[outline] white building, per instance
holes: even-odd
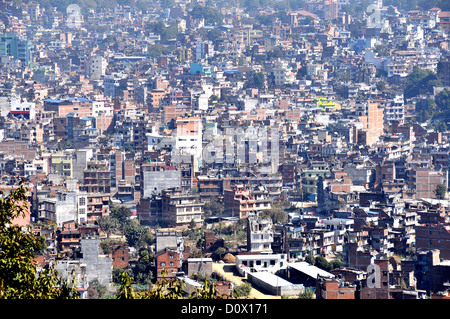
[[[398,95],[393,98],[391,102],[386,104],[384,111],[384,121],[389,123],[390,125],[394,121],[398,121],[400,125],[404,123],[404,100],[403,95]]]
[[[21,97],[12,97],[10,101],[10,111],[12,115],[17,116],[24,115],[22,116],[27,117],[31,120],[36,120],[36,103],[31,102],[21,101]]]
[[[107,60],[103,57],[99,55],[97,55],[91,59],[89,66],[89,75],[91,79],[99,79],[106,74],[107,62]]]
[[[153,125],[151,133],[146,133],[147,141],[147,148],[148,150],[152,150],[156,149],[156,145],[157,145],[163,140],[163,136],[161,135],[157,132],[157,128],[154,126]]]
[[[253,216],[248,217],[247,238],[247,251],[251,252],[272,253],[271,245],[273,241],[273,230],[272,228],[273,224],[271,218],[263,219]]]
[[[280,269],[286,269],[287,265],[287,254],[270,254],[248,255],[243,254],[236,256],[236,267],[240,275],[244,277],[247,273],[260,272],[265,271],[273,274],[277,273]]]
[[[280,60],[276,61],[275,61],[272,67],[272,72],[274,80],[274,84],[277,86],[282,85],[295,83],[294,82],[296,78],[291,66],[289,65],[287,61]]]
[[[186,117],[188,118],[179,117],[176,121],[175,144],[175,149],[178,155],[192,155],[196,156],[197,160],[201,162],[202,156],[202,122],[200,118],[196,117]]]
[[[39,218],[46,219],[55,222],[59,228],[64,222],[71,221],[76,221],[77,223],[81,223],[87,221],[87,194],[80,193],[72,191],[73,192],[60,193],[56,198],[46,198],[41,201],[39,209]]]
[[[113,107],[111,106],[105,105],[104,101],[92,101],[92,115],[96,117],[104,115],[107,116],[112,116],[113,114]]]

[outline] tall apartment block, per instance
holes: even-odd
[[[16,59],[20,60],[23,64],[29,66],[31,61],[31,45],[30,41],[25,40],[19,37],[19,35],[14,33],[4,33],[0,35],[0,56],[12,56]]]
[[[270,218],[266,218],[262,219],[255,216],[248,217],[247,238],[247,251],[251,252],[272,253],[271,243],[273,242],[274,236],[274,232],[272,226],[272,221]]]

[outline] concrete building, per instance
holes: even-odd
[[[363,129],[358,132],[358,142],[361,144],[370,146],[377,142],[379,138],[384,132],[384,108],[381,104],[376,101],[367,101],[357,106],[357,114],[359,115],[358,119],[363,123]]]
[[[104,57],[100,55],[96,55],[96,56],[92,58],[89,64],[89,75],[92,80],[99,80],[103,75],[104,77],[106,73],[107,61]]]
[[[196,60],[200,60],[207,59],[213,56],[214,54],[214,49],[213,44],[209,41],[198,41],[195,43],[194,52],[194,56]]]
[[[237,216],[240,218],[247,218],[248,216],[255,215],[259,212],[270,209],[272,206],[272,200],[268,196],[268,192],[256,192],[250,191],[243,185],[237,185],[231,189],[224,189],[224,196],[225,214],[231,216]]]
[[[115,98],[119,93],[120,81],[126,78],[125,75],[118,73],[113,73],[113,74],[105,76],[103,81],[104,87],[104,94],[105,96]]]
[[[195,274],[206,276],[210,277],[213,271],[212,270],[212,258],[188,258],[187,261],[187,271],[186,273],[188,277],[190,277]]]
[[[247,280],[253,285],[273,295],[278,296],[297,296],[305,291],[304,285],[300,284],[294,284],[286,280],[281,277],[276,275],[269,272],[256,272],[252,273],[247,273]]]
[[[202,120],[198,117],[180,117],[176,119],[175,154],[184,155],[195,155],[197,160],[201,162],[202,156]],[[176,157],[173,161],[177,161]]]
[[[274,274],[283,269],[286,269],[287,263],[287,254],[240,254],[236,256],[236,267],[238,272],[241,276],[245,276],[249,273],[258,272],[268,272]]]
[[[247,251],[250,252],[268,253],[272,253],[271,243],[274,241],[274,234],[272,221],[270,218],[264,219],[259,218],[255,216],[249,216],[247,220]]]
[[[109,288],[112,281],[112,271],[113,267],[111,258],[109,256],[101,254],[100,243],[100,239],[95,237],[85,237],[81,239],[81,250],[79,255],[77,258],[70,260],[60,260],[56,261],[55,268],[61,276],[66,279],[72,278],[75,274],[76,283],[80,288],[84,287],[87,290],[89,283],[96,279],[98,280],[100,284]],[[76,271],[73,275],[72,271]]]
[[[80,187],[80,190],[90,193],[105,193],[109,194],[111,190],[111,180],[109,164],[107,161],[102,161],[92,160],[87,162],[87,165],[83,172],[83,183]]]
[[[328,272],[306,262],[297,262],[293,263],[287,263],[286,276],[290,282],[297,284],[302,284],[306,287],[316,287],[318,278],[327,278],[331,279],[336,277],[334,275]]]
[[[107,255],[101,255],[100,240],[99,238],[91,238],[87,237],[81,239],[81,263],[86,265],[86,269],[87,281],[88,283],[97,278],[100,284],[109,287],[109,285],[112,281],[112,262],[111,258]]]
[[[316,290],[316,299],[356,299],[356,289],[357,289],[356,285],[347,283],[347,284],[341,280],[333,278],[322,278],[317,281]]]
[[[181,187],[181,172],[177,170],[169,170],[165,171],[143,171],[141,181],[141,198],[148,198],[154,195],[161,195],[162,191],[168,189],[173,188],[177,188]]]
[[[16,59],[20,60],[24,65],[29,66],[31,59],[31,42],[23,39],[16,33],[4,33],[0,35],[0,56],[12,56]]]
[[[79,217],[78,212],[79,212],[77,203],[80,201],[76,192],[70,192],[66,193],[59,193],[57,197],[51,198],[46,198],[41,201],[39,205],[39,218],[42,219],[55,222],[59,228],[63,223],[67,221],[75,221],[79,222],[83,220],[87,220],[87,216],[85,211],[82,210],[86,207],[81,205],[80,210],[81,214]],[[85,198],[83,195],[81,198]]]
[[[202,226],[204,221],[204,218],[202,208],[204,204],[199,201],[197,196],[192,194],[183,192],[179,189],[173,188],[162,190],[161,197],[162,202],[161,207],[161,218],[160,223],[165,227],[174,227],[177,229],[187,229],[191,223],[195,223],[197,227]]]
[[[403,95],[400,95],[396,96],[389,102],[387,104],[384,111],[385,113],[384,119],[387,124],[392,124],[393,121],[397,122],[399,126],[400,125],[404,124],[405,119],[404,100]]]
[[[163,251],[167,248],[176,249],[181,252],[183,251],[183,239],[180,233],[174,230],[168,229],[161,229],[163,230],[158,230],[156,233],[156,237],[155,252],[158,252]]]

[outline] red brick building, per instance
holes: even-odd
[[[157,280],[164,278],[175,278],[177,273],[180,271],[181,266],[180,257],[180,253],[174,250],[169,249],[165,249],[164,251],[159,252],[156,256],[156,266]],[[163,275],[163,271],[167,271],[167,274]]]
[[[205,238],[204,245],[204,250],[210,252],[214,252],[217,248],[222,247],[224,247],[224,240],[221,238],[216,238],[214,232],[212,231],[206,230],[204,233]]]
[[[111,255],[112,263],[114,267],[121,269],[127,268],[129,265],[129,250],[128,246],[124,245],[118,245],[114,247],[113,247]]]
[[[356,285],[344,285],[341,281],[334,279],[325,279],[317,281],[316,290],[316,299],[355,299]]]
[[[416,228],[416,249],[427,250],[431,250],[436,249],[440,250],[440,254],[441,258],[446,259],[450,259],[450,226],[444,225],[430,224],[432,225],[418,225]]]
[[[442,171],[435,171],[430,168],[415,168],[415,181],[416,197],[417,199],[426,198],[436,198],[435,190],[436,190],[438,184],[443,184],[444,186],[447,179],[447,174]]]
[[[58,243],[58,249],[61,251],[65,251],[72,250],[76,247],[80,247],[81,237],[81,233],[79,229],[77,229],[75,221],[66,221],[68,222],[63,222],[62,227],[58,231],[57,239]]]
[[[232,297],[233,295],[234,286],[232,282],[226,281],[219,281],[215,282],[216,295],[221,296],[227,296]]]

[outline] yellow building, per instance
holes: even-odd
[[[341,108],[339,104],[335,102],[329,100],[325,98],[318,98],[316,99],[315,100],[316,106],[326,112],[338,110],[342,109]]]
[[[71,154],[64,152],[60,152],[52,154],[51,160],[51,164],[52,172],[54,173],[58,173],[63,176],[71,178],[72,176],[72,158]]]

